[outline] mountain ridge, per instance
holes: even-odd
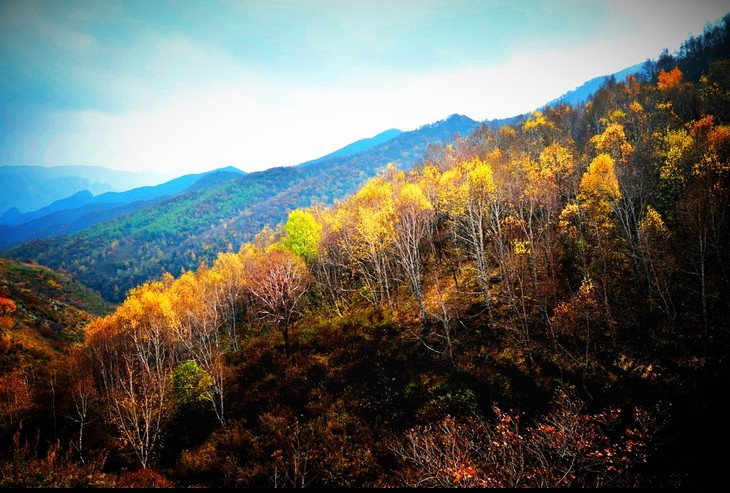
[[[142,186],[159,184],[168,179],[172,179],[169,174],[150,171],[127,171],[98,166],[67,165],[51,166],[30,165],[26,166],[12,165],[2,165],[0,169],[0,179],[5,184],[4,192],[0,198],[0,214],[14,207],[21,213],[33,211],[46,206],[57,200],[66,198],[81,190],[88,190],[95,195],[112,191],[123,191]]]
[[[117,207],[108,206],[104,211],[77,210],[72,221],[56,216],[55,220],[66,222],[53,228],[54,218],[39,218],[38,229],[54,233],[52,238],[31,238],[28,233],[16,233],[14,244],[0,242],[0,247],[9,256],[23,259],[31,258],[55,268],[71,269],[89,286],[100,291],[109,300],[120,301],[127,289],[168,272],[176,274],[182,270],[194,270],[201,261],[212,261],[216,252],[236,249],[265,227],[277,227],[291,210],[319,204],[326,205],[345,198],[391,163],[400,169],[408,169],[421,159],[432,145],[449,141],[457,135],[465,136],[481,125],[493,126],[519,120],[523,115],[500,120],[476,121],[464,115],[453,114],[445,118],[390,137],[387,131],[380,134],[384,141],[373,145],[373,140],[364,139],[367,149],[351,154],[333,153],[302,165],[276,167],[235,177],[223,174],[207,176],[209,188],[187,190],[176,195]],[[107,243],[117,240],[122,247],[117,252],[107,252],[92,246]],[[120,280],[111,285],[103,279]],[[94,216],[94,224],[85,224]]]
[[[623,81],[627,76],[639,74],[644,70],[644,63],[639,63],[626,68],[616,73],[595,77],[575,88],[565,93],[559,97],[549,102],[541,108],[560,104],[579,105],[583,104],[603,85],[610,79],[613,78],[618,82]]]
[[[95,196],[87,190],[80,191],[67,198],[58,200],[39,210],[27,213],[13,213],[11,209],[0,217],[0,249],[9,248],[23,242],[73,233],[123,214],[128,214],[148,204],[174,195],[194,186],[209,175],[218,172],[230,174],[246,174],[232,166],[208,172],[184,175],[158,185],[135,188],[124,192],[107,192]],[[208,182],[208,186],[214,186],[215,182]],[[205,184],[199,186],[204,189]]]
[[[335,157],[341,157],[353,155],[370,149],[391,139],[399,135],[404,132],[398,129],[392,128],[379,133],[372,137],[360,139],[339,149],[338,150],[316,159],[297,164],[296,166],[305,166],[328,159]]]

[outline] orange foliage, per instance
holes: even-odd
[[[10,299],[4,296],[0,296],[0,315],[8,315],[13,313],[16,311],[17,307],[14,302]]]
[[[663,70],[659,72],[658,79],[658,86],[659,90],[664,91],[678,85],[682,80],[683,74],[679,68],[675,66],[671,71],[667,72]]]
[[[0,429],[10,429],[17,425],[23,418],[26,412],[30,410],[33,406],[33,389],[28,379],[21,371],[16,369],[10,373],[0,376]]]

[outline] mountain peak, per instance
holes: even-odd
[[[211,171],[210,173],[221,172],[230,172],[235,173],[246,174],[246,172],[239,169],[233,166],[227,166],[225,167],[216,169]]]
[[[427,124],[423,125],[418,129],[434,128],[446,125],[447,126],[467,126],[469,127],[474,126],[479,123],[464,115],[458,114],[455,113],[443,119]]]

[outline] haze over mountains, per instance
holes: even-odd
[[[73,208],[73,201],[57,204],[53,209],[41,210],[56,201],[70,198],[78,192],[86,191],[95,196],[108,192],[122,192],[141,187],[152,187],[180,177],[153,171],[122,171],[96,166],[0,166],[0,180],[4,185],[4,192],[0,199],[0,225],[19,224],[57,210]],[[399,129],[391,128],[371,137],[359,140],[319,158],[298,164],[298,166],[305,166],[333,158],[350,156],[369,150],[394,138],[403,132]],[[597,77],[586,82],[548,104],[560,102],[567,104],[582,104],[611,76],[620,81],[628,75],[640,72],[643,64],[637,64],[614,74]],[[10,220],[8,218],[35,211],[35,216],[25,216]],[[498,119],[491,122],[498,123]]]
[[[49,205],[32,212],[20,213],[14,208],[7,211],[0,217],[0,248],[4,248],[29,240],[63,235],[72,233],[106,220],[112,219],[122,214],[128,214],[158,200],[177,194],[191,187],[203,177],[221,171],[237,173],[244,173],[231,167],[206,173],[185,175],[158,185],[135,188],[122,192],[106,192],[96,196],[87,190],[80,191],[67,198],[56,201]],[[209,179],[208,184],[214,184]]]
[[[20,213],[34,211],[61,199],[66,198],[80,191],[86,190],[95,195],[112,191],[121,192],[139,187],[158,184],[175,177],[153,171],[137,172],[116,170],[98,166],[0,166],[0,180],[3,184],[3,192],[0,196],[0,214],[6,213],[9,209],[16,208]]]

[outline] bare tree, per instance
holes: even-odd
[[[304,263],[300,257],[286,249],[273,248],[263,255],[255,265],[250,274],[250,281],[247,285],[247,290],[255,306],[256,313],[261,320],[274,326],[283,336],[286,354],[290,353],[289,329],[301,298],[307,291],[311,282],[311,276]]]

